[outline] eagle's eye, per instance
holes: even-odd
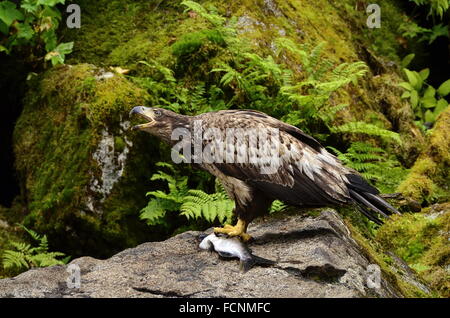
[[[154,113],[155,116],[158,117],[162,115],[162,114],[160,110],[155,110]]]

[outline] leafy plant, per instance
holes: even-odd
[[[190,189],[187,196],[183,198],[184,201],[180,208],[181,213],[179,214],[185,216],[189,219],[195,219],[202,218],[211,223],[212,223],[217,219],[221,224],[226,223],[231,223],[234,206],[234,202],[229,199],[222,187],[218,187],[215,193],[209,194],[201,190]]]
[[[399,28],[402,32],[402,36],[412,39],[418,37],[418,42],[427,41],[429,45],[434,42],[437,38],[442,36],[447,37],[449,36],[448,26],[441,23],[434,25],[431,29],[427,28],[421,27],[414,22],[410,21],[401,24]]]
[[[414,2],[417,6],[421,7],[422,6],[428,6],[429,8],[428,16],[432,15],[437,17],[442,18],[444,14],[450,7],[450,1],[446,0],[409,0],[410,2]]]
[[[433,124],[438,116],[448,105],[448,103],[445,97],[450,94],[450,79],[444,82],[436,89],[427,83],[425,83],[430,73],[429,69],[424,69],[419,72],[414,71],[404,68],[403,70],[408,81],[399,83],[399,86],[406,90],[405,91],[400,98],[409,99],[417,120],[417,123],[421,126],[425,123]],[[404,58],[410,61],[414,55],[413,54]],[[405,61],[404,65],[407,64]]]
[[[234,206],[234,202],[230,200],[221,186],[216,183],[216,192],[212,194],[208,194],[201,190],[189,189],[187,184],[188,180],[188,176],[177,176],[176,172],[172,164],[160,162],[156,166],[165,167],[171,172],[169,173],[160,170],[151,177],[151,180],[161,180],[167,182],[169,191],[167,193],[160,190],[148,192],[147,195],[152,197],[147,206],[141,211],[140,218],[146,220],[147,224],[152,225],[160,224],[164,222],[164,218],[167,212],[175,212],[185,217],[189,220],[201,218],[213,224],[216,219],[221,223],[227,222],[231,221],[232,213]]]
[[[392,193],[406,176],[407,172],[395,158],[389,157],[386,151],[380,148],[365,142],[354,142],[344,153],[333,147],[326,147],[332,150],[345,165],[361,173],[362,176],[368,180],[375,183],[379,187],[382,192]]]
[[[448,12],[450,5],[450,0],[409,0],[414,3],[418,6],[418,10],[422,11],[422,7],[428,6],[429,10],[426,19],[432,19],[432,24],[430,28],[420,26],[415,22],[411,20],[405,22],[401,24],[399,29],[404,37],[412,39],[414,38],[418,38],[418,42],[427,41],[429,45],[436,40],[440,36],[449,37],[449,31],[447,23],[437,23],[443,20],[444,15]]]
[[[146,195],[152,197],[146,207],[141,210],[140,218],[146,220],[147,224],[152,225],[160,224],[164,221],[164,217],[168,211],[173,212],[179,211],[183,202],[183,198],[187,195],[189,189],[187,185],[188,180],[188,176],[178,176],[175,172],[175,170],[172,164],[162,162],[158,162],[156,165],[160,167],[164,167],[168,169],[170,173],[160,170],[156,173],[152,175],[151,179],[152,181],[159,180],[166,182],[169,190],[168,193],[160,190],[148,192]]]
[[[46,235],[40,235],[34,231],[22,225],[20,225],[31,237],[34,241],[38,242],[38,247],[33,247],[29,244],[21,242],[9,242],[16,250],[5,250],[2,256],[2,263],[5,270],[11,270],[21,272],[33,267],[44,267],[56,265],[66,264],[71,256],[61,259],[66,254],[59,252],[49,252],[48,241]]]
[[[287,208],[287,205],[283,203],[283,202],[279,200],[275,200],[272,204],[269,210],[270,215],[271,214],[274,213],[279,212]]]
[[[205,82],[200,82],[194,87],[187,88],[174,77],[174,72],[170,69],[153,60],[149,62],[143,61],[138,62],[152,69],[152,74],[147,77],[131,77],[132,80],[142,87],[148,90],[152,99],[150,101],[152,104],[161,106],[179,113],[194,115],[199,113],[229,108],[223,99],[223,91],[216,85],[211,85],[207,87]]]
[[[52,65],[63,64],[66,55],[72,52],[73,42],[63,43],[58,43],[56,32],[61,20],[61,14],[56,7],[59,4],[64,4],[66,0],[21,0],[18,7],[15,2],[7,1],[0,1],[0,52],[11,53],[14,47],[26,47],[31,50],[29,57],[35,60],[33,62],[51,61]]]
[[[400,135],[397,133],[377,126],[373,124],[371,124],[364,122],[359,121],[355,122],[351,122],[335,127],[330,127],[330,130],[335,133],[352,133],[365,134],[371,136],[376,136],[386,141],[394,141],[397,143],[401,143]]]

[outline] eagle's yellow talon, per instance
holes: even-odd
[[[242,220],[240,218],[235,226],[227,225],[229,224],[226,225],[222,228],[217,228],[219,227],[214,228],[214,232],[217,233],[226,234],[231,237],[237,236],[239,237],[245,242],[249,241],[252,237],[248,234],[246,233],[247,227],[247,222],[246,222]]]

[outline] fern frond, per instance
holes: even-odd
[[[180,209],[181,213],[180,214],[185,216],[189,219],[203,218],[212,223],[217,218],[222,223],[227,219],[231,220],[232,214],[234,207],[234,202],[227,197],[225,193],[219,193],[209,194],[199,190],[189,190],[188,195],[183,199],[185,200]]]
[[[156,61],[152,59],[151,62],[152,63],[149,63],[145,61],[138,61],[139,64],[142,64],[147,66],[153,69],[155,69],[162,74],[165,80],[169,82],[175,83],[177,81],[176,80],[174,76],[174,72],[170,69],[162,65]]]
[[[25,227],[25,226],[21,224],[16,224],[24,230],[30,235],[33,240],[37,241],[41,241],[42,238],[43,237],[34,231]]]
[[[4,268],[7,269],[19,269],[24,270],[29,269],[30,266],[26,260],[25,255],[23,252],[18,251],[6,250],[3,254],[2,259],[2,263]]]
[[[48,252],[48,240],[46,235],[41,235],[32,230],[27,228],[23,225],[19,224],[33,239],[39,242],[38,247],[33,247],[29,244],[21,242],[9,242],[16,250],[5,250],[2,256],[2,264],[5,269],[11,269],[19,271],[23,271],[28,269],[31,267],[41,267],[59,264],[64,264],[64,260],[59,260],[56,258],[65,256],[65,254],[60,252]]]
[[[213,26],[218,27],[223,25],[226,19],[220,15],[208,12],[203,6],[198,3],[197,2],[184,0],[180,3],[185,6],[186,6],[185,12],[192,10],[193,11],[212,24]]]
[[[141,210],[140,215],[140,219],[145,220],[148,225],[154,225],[161,224],[165,215],[167,211],[173,211],[178,209],[179,205],[169,200],[164,200],[160,198],[157,198],[150,200],[147,206]]]
[[[337,127],[331,127],[331,131],[335,133],[357,133],[364,134],[372,136],[377,136],[383,139],[383,140],[394,141],[401,144],[400,134],[379,127],[375,125],[362,122],[350,122]]]
[[[287,205],[283,203],[283,202],[279,200],[274,200],[269,210],[269,212],[270,214],[284,210],[287,206]]]
[[[10,244],[16,249],[20,252],[24,253],[28,253],[30,251],[31,247],[31,245],[23,242],[17,242],[11,241]]]
[[[33,267],[44,267],[58,265],[62,265],[65,263],[61,260],[59,260],[56,258],[65,256],[65,254],[60,252],[50,252],[46,253],[42,253],[31,256],[30,259],[33,265]]]

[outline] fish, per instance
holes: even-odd
[[[238,238],[234,237],[229,237],[213,233],[208,235],[206,234],[202,234],[198,237],[201,241],[198,247],[204,250],[214,251],[217,252],[219,256],[226,258],[240,258],[240,267],[243,272],[246,272],[256,265],[267,266],[273,265],[277,262],[271,260],[260,257],[252,254],[251,250],[242,242]]]

